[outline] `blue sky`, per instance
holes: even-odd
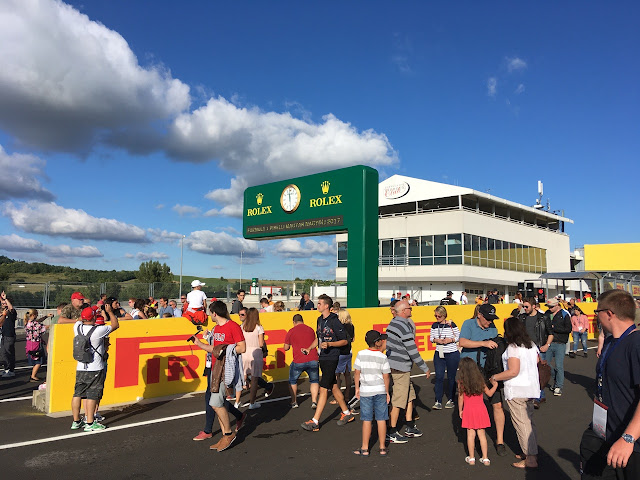
[[[238,277],[240,250],[244,251],[243,277],[290,278],[292,261],[298,277],[332,278],[336,258],[333,237],[255,243],[241,238],[240,202],[245,186],[357,164],[377,167],[383,179],[395,173],[464,186],[529,205],[535,201],[537,181],[542,179],[552,210],[561,210],[576,223],[567,227],[572,247],[589,243],[638,242],[639,226],[634,222],[640,145],[640,6],[635,2],[597,3],[553,2],[519,5],[512,2],[194,2],[95,0],[65,3],[49,0],[6,0],[0,6],[0,253],[12,258],[99,269],[136,269],[142,260],[157,259],[180,271],[180,236],[184,235],[184,273],[188,275]]]

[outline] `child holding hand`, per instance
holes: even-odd
[[[458,376],[458,402],[459,414],[462,421],[462,427],[467,429],[468,456],[464,460],[470,465],[475,465],[475,456],[474,458],[476,433],[480,442],[482,456],[479,460],[485,466],[490,466],[490,461],[487,457],[487,441],[485,431],[490,425],[489,415],[483,399],[483,393],[490,397],[495,393],[498,383],[494,380],[490,389],[486,385],[483,374],[475,362],[470,358],[463,358],[460,362]]]

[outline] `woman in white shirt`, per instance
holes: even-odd
[[[536,427],[533,421],[533,413],[534,409],[533,400],[539,398],[540,388],[537,364],[539,360],[539,350],[527,334],[524,323],[512,316],[504,322],[505,332],[505,339],[508,345],[502,357],[504,367],[504,371],[491,377],[497,381],[504,381],[504,395],[509,407],[513,424],[515,428],[523,454],[516,456],[521,460],[512,464],[517,468],[538,468],[537,456],[538,452]]]
[[[436,344],[436,351],[434,355],[434,366],[436,374],[435,384],[434,388],[436,401],[432,408],[436,410],[441,410],[444,390],[444,377],[446,368],[448,380],[448,400],[445,405],[445,408],[454,408],[454,402],[456,386],[456,374],[460,360],[460,355],[457,342],[459,341],[460,333],[456,324],[447,318],[447,312],[445,306],[439,306],[435,308],[434,315],[437,321],[432,324],[430,332],[430,342]]]

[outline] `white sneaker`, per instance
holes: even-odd
[[[235,401],[234,406],[237,410],[240,406],[241,405],[240,402],[236,402]]]
[[[12,378],[16,376],[15,372],[7,370],[7,372],[6,370],[2,376],[2,378]]]
[[[253,403],[249,405],[249,409],[251,410],[261,408],[262,405],[259,403]]]

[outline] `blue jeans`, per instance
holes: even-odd
[[[205,425],[204,432],[208,434],[212,433],[213,425],[216,416],[215,411],[209,404],[211,393],[210,389],[211,385],[211,376],[209,372],[207,372],[207,388],[205,392],[205,414]],[[242,417],[242,413],[237,409],[225,398],[224,405],[227,410],[238,420]],[[224,385],[222,383],[220,387],[224,389]]]
[[[448,382],[448,399],[453,401],[456,388],[456,375],[458,366],[460,359],[460,353],[456,351],[457,352],[446,353],[441,359],[437,351],[434,355],[434,365],[436,377],[434,390],[436,402],[442,403],[444,387],[444,381],[445,369],[446,367]]]
[[[587,351],[587,340],[588,332],[584,331],[582,332],[572,332],[574,344],[573,345],[573,352],[576,353],[578,348],[578,341],[581,341],[583,349],[583,352],[586,353]]]
[[[564,367],[565,343],[552,343],[547,352],[547,361],[551,366],[551,361],[555,358],[554,365],[552,371],[552,381],[556,388],[563,389],[564,379]]]
[[[309,383],[319,383],[319,372],[318,361],[311,361],[303,363],[298,363],[292,362],[290,366],[289,379],[289,385],[295,385],[298,379],[303,372],[307,372],[309,379]]]
[[[360,417],[361,421],[373,421],[375,416],[375,421],[384,421],[389,419],[388,406],[386,399],[386,394],[380,394],[372,396],[360,396]]]
[[[547,352],[544,352],[540,351],[540,357],[542,361],[546,361]],[[543,388],[541,388],[540,393],[541,391],[540,395],[539,400],[541,400],[545,398],[545,389]]]

